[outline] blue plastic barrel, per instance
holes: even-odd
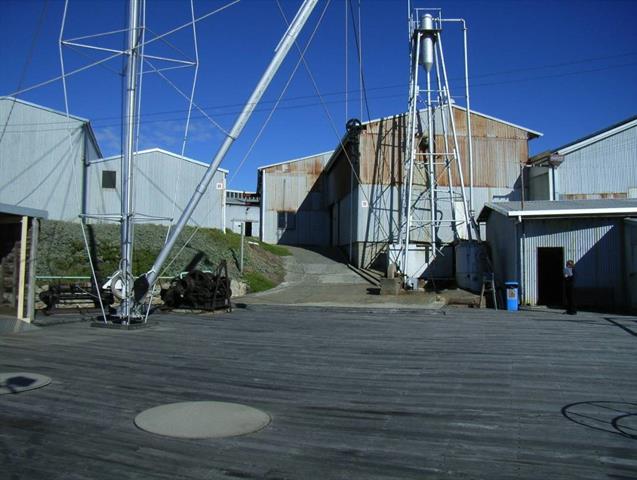
[[[519,285],[518,282],[511,281],[505,282],[506,292],[506,307],[508,311],[517,311],[519,304],[518,289]]]

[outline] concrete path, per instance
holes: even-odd
[[[293,255],[285,258],[286,275],[283,283],[271,290],[232,299],[237,305],[291,305],[359,307],[368,308],[440,308],[445,303],[437,300],[435,294],[421,292],[410,294],[384,296],[378,295],[378,289],[351,270],[335,252],[328,250],[313,250],[297,247],[287,247]]]

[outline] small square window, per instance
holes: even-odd
[[[116,188],[116,171],[113,171],[106,170],[102,171],[102,188],[108,188],[112,189]]]

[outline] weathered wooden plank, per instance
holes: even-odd
[[[602,409],[587,427],[565,418],[561,408],[583,401],[595,412],[595,402],[606,401],[627,411],[637,412],[635,337],[596,314],[581,314],[574,320],[555,313],[517,313],[452,309],[440,312],[257,307],[215,317],[169,315],[156,317],[160,324],[150,329],[127,332],[91,328],[85,323],[60,325],[18,335],[0,337],[1,371],[30,370],[50,376],[54,381],[46,388],[18,395],[0,397],[0,456],[7,478],[185,478],[305,479],[310,478],[592,478],[637,476],[636,441],[614,429]],[[245,403],[269,412],[274,422],[256,435],[218,440],[189,440],[165,438],[139,431],[132,423],[136,413],[159,404],[194,400],[215,400]]]

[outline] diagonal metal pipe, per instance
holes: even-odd
[[[136,282],[145,283],[135,296],[137,300],[156,282],[159,273],[178,237],[184,228],[207,189],[224,157],[245,126],[247,122],[266,90],[319,0],[305,0],[275,50],[275,54],[270,63],[233,126],[229,134],[223,142],[194,192],[191,198],[171,232],[151,269]]]

